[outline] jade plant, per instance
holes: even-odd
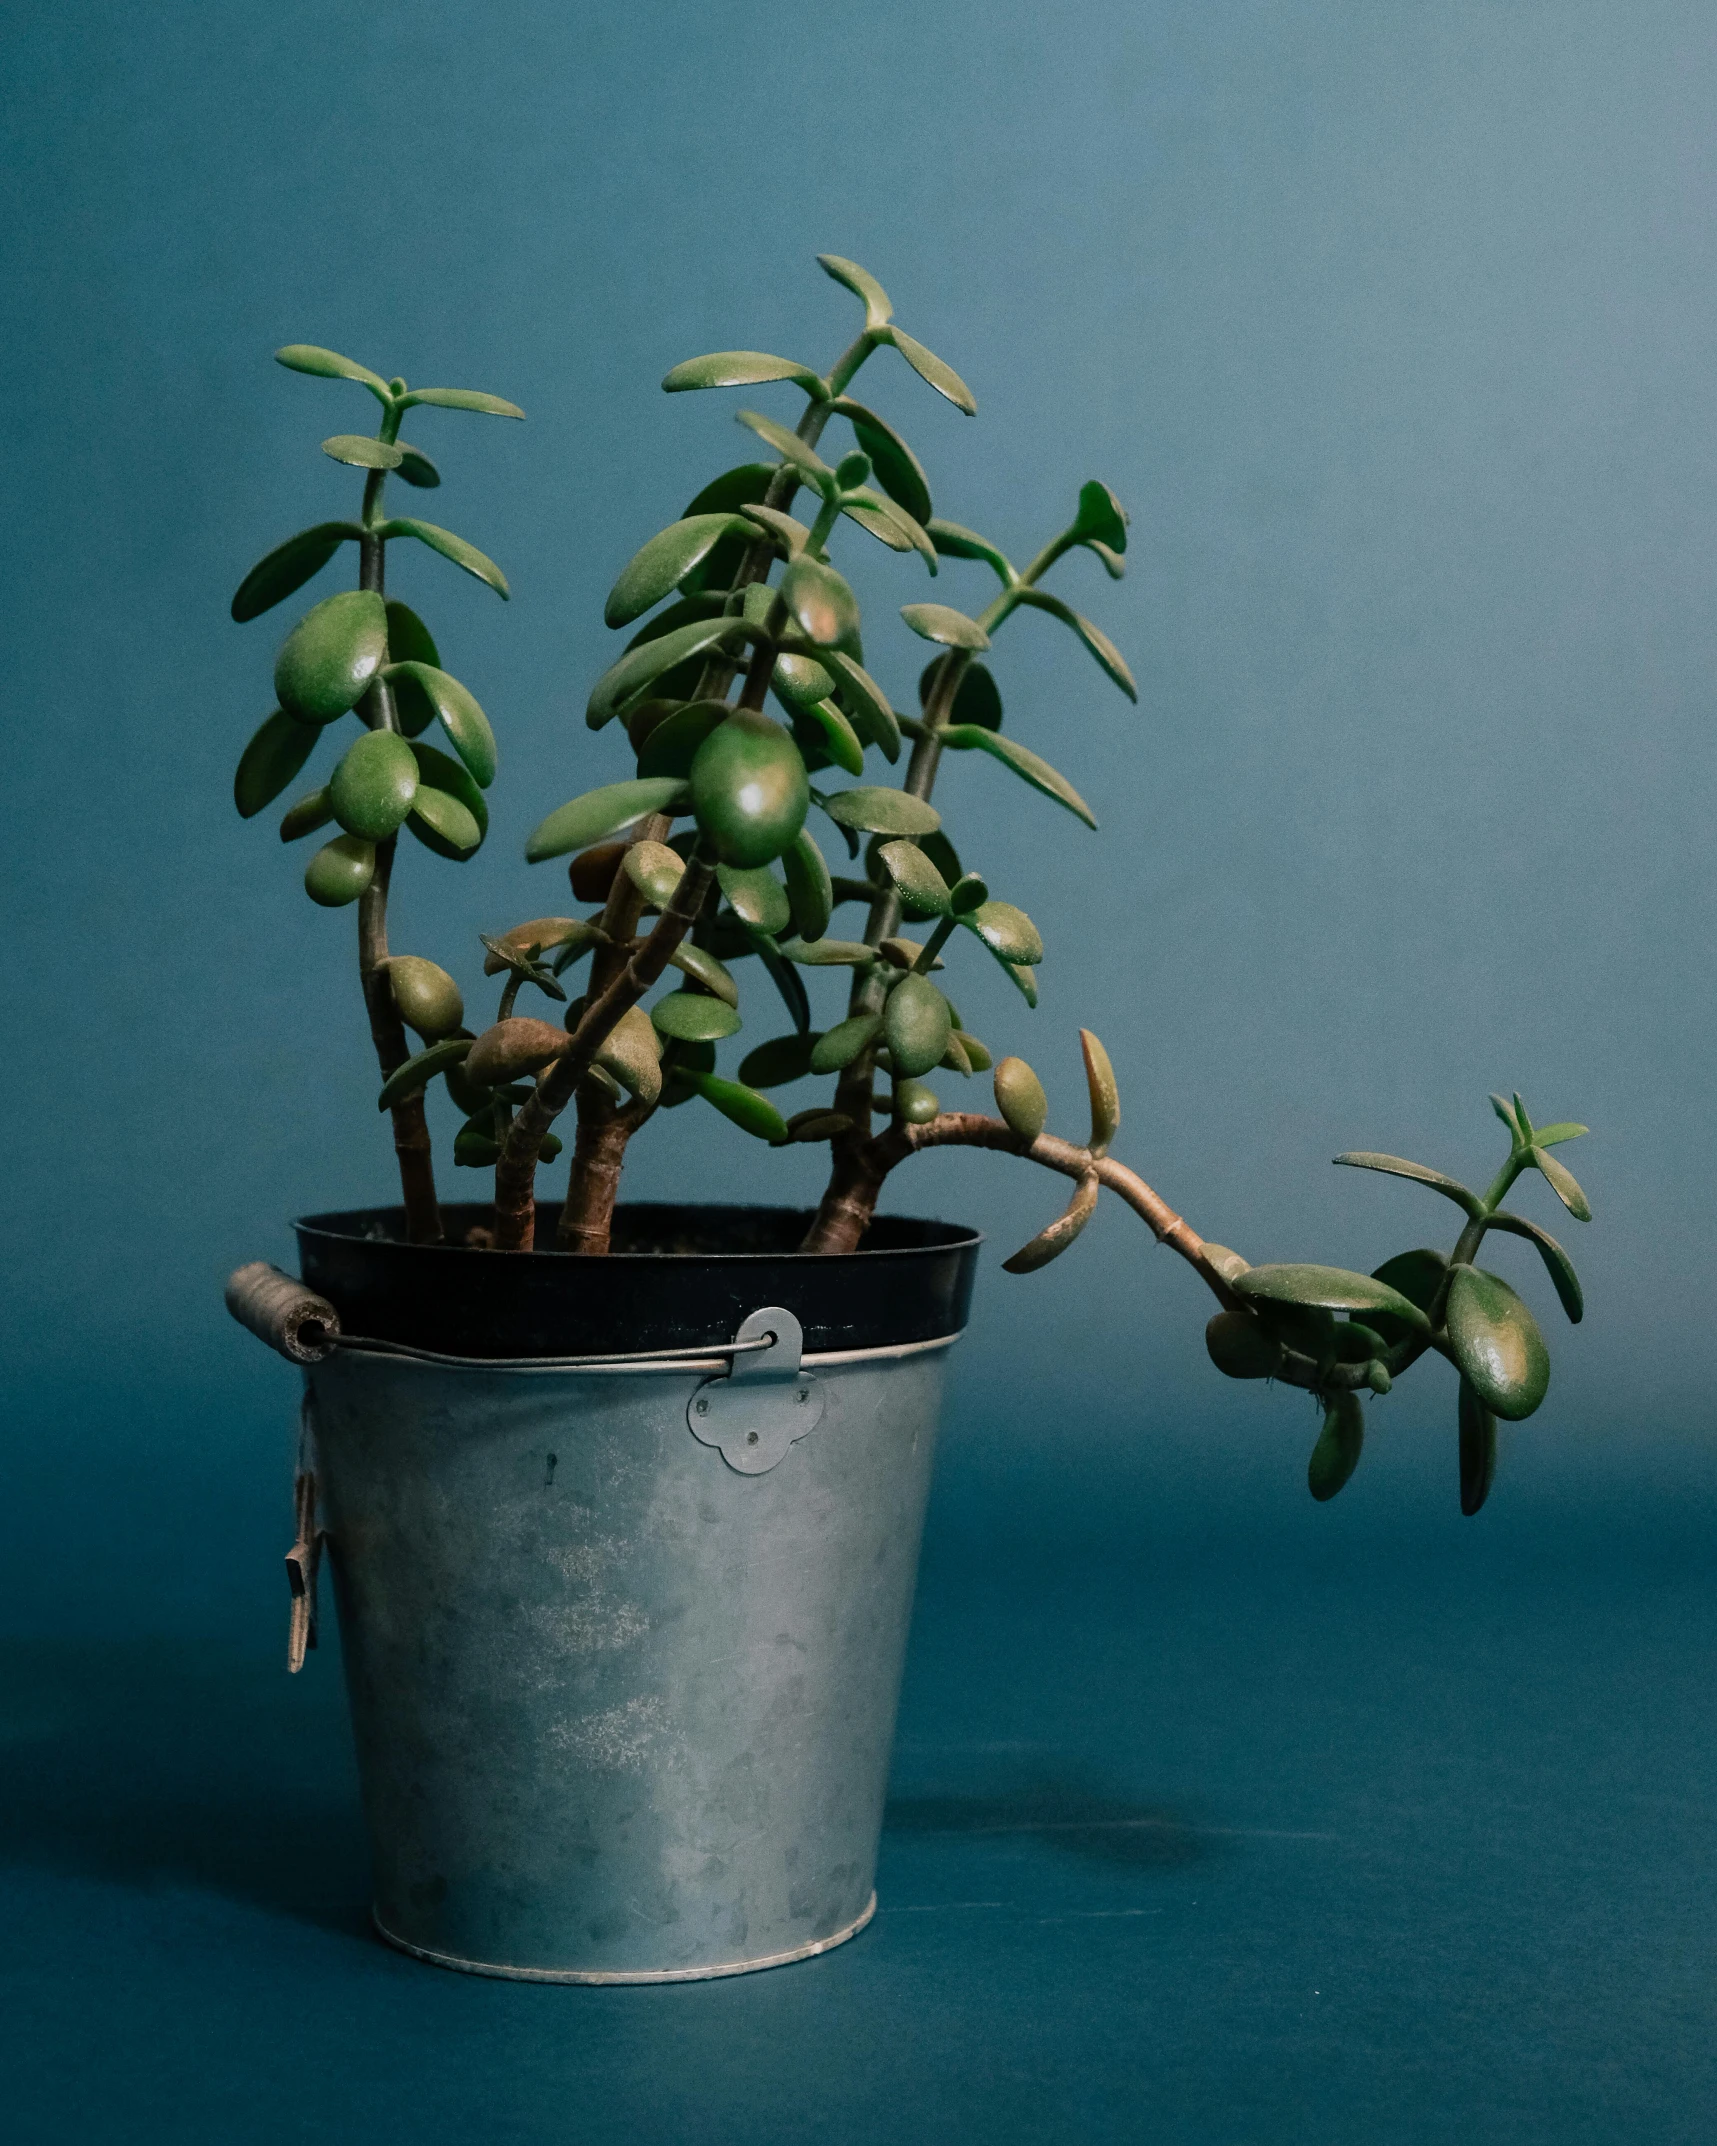
[[[576,1129],[553,1241],[563,1252],[606,1254],[628,1146],[662,1110],[698,1104],[762,1143],[827,1147],[829,1179],[802,1246],[815,1255],[858,1248],[891,1172],[921,1150],[961,1144],[1013,1154],[1072,1180],[1067,1208],[1004,1265],[1011,1274],[1040,1269],[1079,1237],[1106,1186],[1195,1267],[1219,1301],[1206,1341],[1218,1370],[1304,1388],[1324,1412],[1308,1475],[1314,1497],[1333,1497],[1361,1457],[1363,1406],[1429,1351],[1457,1368],[1461,1510],[1477,1512],[1494,1473],[1497,1420],[1531,1415],[1548,1385],[1548,1353],[1531,1311],[1506,1283],[1473,1264],[1490,1231],[1534,1243],[1570,1320],[1582,1316],[1580,1285],[1560,1244],[1500,1202],[1523,1171],[1538,1171],[1577,1219],[1590,1218],[1583,1192],[1549,1150],[1585,1128],[1533,1125],[1520,1098],[1492,1100],[1511,1138],[1508,1159],[1483,1195],[1423,1165],[1368,1152],[1336,1160],[1417,1180],[1460,1206],[1467,1220],[1450,1253],[1411,1249],[1369,1275],[1309,1263],[1254,1265],[1202,1238],[1110,1150],[1121,1117],[1113,1069],[1097,1036],[1080,1030],[1091,1125],[1083,1143],[1052,1136],[1043,1084],[1021,1056],[994,1054],[965,1023],[944,980],[956,951],[995,961],[1031,1009],[1045,948],[1029,916],[962,861],[934,798],[947,755],[988,757],[1087,829],[1098,823],[1073,783],[1004,728],[1004,700],[986,656],[1017,614],[1039,612],[1068,630],[1129,701],[1138,697],[1126,662],[1103,631],[1043,583],[1081,552],[1121,578],[1129,517],[1104,483],[1083,483],[1071,520],[1020,569],[991,539],[936,512],[924,466],[893,422],[849,392],[862,368],[888,350],[965,415],[977,405],[957,373],[898,326],[882,286],[853,262],[825,255],[820,266],[863,305],[863,327],[828,371],[752,350],[723,351],[674,366],[668,393],[787,384],[805,397],[795,426],[743,408],[737,418],[767,453],[716,474],[622,569],[607,599],[605,624],[631,637],[591,690],[585,720],[619,746],[615,777],[548,814],[525,844],[530,863],[566,858],[576,914],[540,916],[479,937],[498,994],[492,1021],[474,1033],[454,977],[424,956],[389,954],[386,911],[399,830],[456,862],[482,845],[496,747],[482,708],[444,668],[423,620],[384,591],[388,542],[411,537],[507,595],[499,568],[448,530],[382,510],[387,478],[433,487],[435,466],[398,434],[414,405],[522,416],[514,405],[470,390],[415,389],[312,345],[276,353],[290,369],[363,385],[382,406],[377,434],[328,439],[324,453],[365,473],[359,517],[301,531],[252,569],[232,602],[241,621],[273,607],[355,542],[359,585],[316,604],[285,639],[274,668],[278,704],[243,754],[235,788],[240,813],[257,814],[299,774],[323,730],[351,712],[362,726],[324,782],[285,811],[283,841],[338,823],[304,871],[312,901],[358,907],[359,971],[399,1165],[409,1239],[442,1241],[424,1095],[439,1082],[461,1116],[454,1163],[494,1171],[493,1218],[465,1240],[519,1252],[536,1245],[538,1168],[559,1154],[563,1113]],[[870,667],[856,594],[834,559],[854,531],[889,548],[911,575],[975,568],[988,602],[907,601],[898,615],[919,644],[916,714],[904,712]],[[928,1077],[991,1078],[997,1114],[944,1108]],[[718,1071],[718,1049],[759,1021],[781,1030],[740,1046],[737,1066]],[[775,1096],[819,1077],[833,1086],[790,1113]],[[438,721],[452,754],[421,740]]]

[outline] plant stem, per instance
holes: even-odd
[[[412,1055],[405,1028],[395,1005],[388,973],[388,900],[397,836],[377,844],[373,877],[358,903],[358,958],[360,979],[372,1040],[384,1082]],[[390,1114],[408,1235],[411,1243],[436,1243],[445,1240],[434,1179],[431,1139],[421,1092],[395,1106]],[[399,726],[389,686],[378,678],[367,691],[357,711],[369,728],[397,730]],[[366,533],[360,543],[359,588],[385,595],[385,540]],[[365,485],[362,519],[367,533],[379,518],[386,470],[371,471]],[[379,437],[391,443],[399,427],[401,412],[391,403],[384,413]]]
[[[373,1045],[384,1081],[412,1055],[394,999],[388,974],[387,897],[397,837],[377,845],[374,878],[358,903],[358,945],[360,977]],[[391,1116],[409,1243],[437,1243],[445,1238],[434,1179],[430,1136],[421,1092],[393,1107]]]
[[[498,1249],[532,1249],[535,1232],[534,1176],[542,1140],[561,1111],[570,1102],[616,1023],[656,982],[698,915],[715,875],[714,859],[699,847],[690,860],[673,897],[650,936],[600,995],[593,995],[566,1049],[543,1070],[529,1101],[519,1111],[510,1130],[496,1172],[496,1224]]]
[[[624,1113],[616,1113],[607,1098],[592,1098],[587,1109],[582,1093],[579,1100],[579,1130],[569,1166],[568,1188],[556,1233],[560,1250],[605,1250],[627,1142],[632,1129]],[[624,970],[644,908],[644,895],[624,869],[616,872],[600,922],[607,941],[594,951],[588,999],[597,1000]],[[669,815],[651,815],[639,825],[628,847],[645,840],[664,842],[672,827]],[[608,1148],[586,1140],[586,1127],[601,1122],[614,1125],[617,1144],[611,1159]]]

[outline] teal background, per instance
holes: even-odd
[[[4,337],[7,996],[13,1045],[5,1232],[8,2007],[31,2138],[561,2137],[680,2130],[698,2139],[943,2137],[1697,2139],[1710,2135],[1709,1139],[1717,43],[1707,9],[1650,0],[863,3],[843,13],[746,5],[118,5],[6,8]],[[736,403],[792,414],[792,390],[661,398],[676,359],[738,344],[830,363],[857,310],[813,265],[820,249],[857,257],[980,398],[968,422],[884,353],[860,389],[914,439],[945,512],[1027,555],[1097,474],[1133,511],[1127,581],[1075,558],[1053,583],[1119,640],[1142,686],[1134,711],[1049,620],[1016,620],[997,647],[1010,727],[1094,801],[1095,837],[986,762],[950,766],[940,796],[961,847],[1045,932],[1040,1011],[969,956],[949,979],[972,1026],[1039,1067],[1064,1131],[1080,1127],[1079,1024],[1108,1042],[1127,1112],[1117,1148],[1204,1232],[1247,1254],[1361,1266],[1449,1231],[1449,1208],[1410,1187],[1328,1169],[1343,1146],[1385,1147],[1482,1180],[1500,1151],[1487,1089],[1595,1128],[1569,1156],[1599,1217],[1560,1228],[1587,1280],[1588,1323],[1570,1335],[1526,1246],[1496,1256],[1544,1315],[1557,1374],[1477,1524],[1456,1517],[1452,1381],[1432,1364],[1374,1411],[1365,1467],[1328,1511],[1304,1498],[1305,1402],[1219,1381],[1203,1358],[1201,1289],[1117,1207],[1041,1278],[983,1273],[934,1516],[879,1927],[838,1962],[707,1993],[576,1999],[444,1981],[368,1948],[332,1657],[290,1688],[277,1675],[292,1383],[219,1309],[234,1263],[288,1255],[291,1213],[390,1196],[345,917],[313,911],[265,821],[239,824],[228,785],[295,604],[240,630],[226,601],[256,555],[356,496],[316,443],[370,422],[367,396],[272,366],[287,339],[522,402],[526,427],[426,411],[411,426],[446,478],[424,508],[501,560],[511,606],[426,554],[393,565],[501,733],[492,843],[470,868],[404,859],[394,939],[479,983],[476,931],[561,907],[565,880],[519,861],[523,834],[553,804],[631,769],[581,722],[617,567],[744,445]],[[688,1108],[639,1143],[633,1195],[810,1199],[815,1169]],[[991,1157],[933,1156],[892,1182],[893,1206],[979,1222],[1005,1253],[1059,1204],[1055,1184]],[[982,570],[950,566],[936,585],[852,535],[873,669],[905,699],[922,650],[887,614],[921,596],[976,603]]]

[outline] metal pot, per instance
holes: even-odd
[[[480,1973],[581,1983],[697,1979],[812,1957],[856,1934],[872,1914],[878,1838],[947,1350],[965,1323],[978,1241],[975,1231],[888,1218],[856,1254],[808,1258],[793,1251],[808,1218],[777,1209],[623,1209],[609,1257],[408,1247],[391,1211],[313,1217],[298,1225],[305,1284],[334,1305],[345,1333],[305,1369],[308,1465],[333,1575],[383,1937],[419,1957]]]

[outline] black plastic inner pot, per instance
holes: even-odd
[[[853,1254],[805,1255],[796,1250],[811,1220],[810,1212],[769,1207],[623,1204],[617,1208],[610,1255],[503,1252],[467,1246],[466,1234],[490,1225],[493,1211],[482,1204],[443,1205],[446,1244],[420,1247],[405,1243],[403,1209],[377,1208],[311,1215],[296,1222],[303,1281],[336,1305],[345,1331],[455,1355],[504,1357],[664,1350],[729,1341],[748,1312],[783,1305],[801,1320],[808,1352],[879,1347],[949,1337],[966,1325],[981,1233],[962,1226],[895,1216],[877,1217]],[[557,1209],[539,1206],[538,1241],[552,1245]]]

